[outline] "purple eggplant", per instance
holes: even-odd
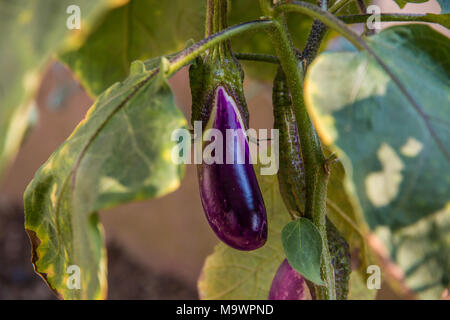
[[[263,246],[267,238],[267,221],[265,207],[253,167],[250,161],[250,153],[247,139],[245,135],[245,126],[236,101],[224,86],[219,86],[215,89],[208,127],[216,129],[222,133],[223,141],[223,149],[215,152],[222,152],[223,163],[201,164],[198,171],[201,198],[206,217],[212,229],[223,242],[236,249],[243,250],[253,250]],[[234,144],[227,144],[227,129],[234,129],[237,134]],[[227,153],[230,158],[234,157],[233,163],[227,163]],[[239,156],[244,159],[244,163],[238,161]]]
[[[296,271],[292,268],[286,258],[280,266],[277,271],[273,279],[268,298],[270,300],[312,300],[311,295],[305,279]]]

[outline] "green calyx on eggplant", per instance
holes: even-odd
[[[203,135],[210,128],[220,132],[223,138],[221,147],[215,149],[214,153],[221,152],[222,161],[204,162],[197,166],[200,195],[206,217],[212,229],[223,242],[236,249],[243,250],[254,250],[264,245],[267,239],[267,221],[265,207],[250,157],[250,150],[246,134],[248,126],[248,113],[242,87],[243,83],[243,73],[241,67],[231,51],[229,42],[223,42],[205,53],[191,66],[189,71],[192,99],[192,126],[197,121],[202,121]],[[227,143],[227,130],[233,130],[236,135],[233,143]],[[222,27],[227,27],[222,16],[220,20]],[[234,161],[226,161],[229,155]],[[202,150],[209,146],[204,143]],[[225,9],[217,15],[225,14]],[[243,163],[236,159],[244,159]],[[212,30],[216,32],[221,30]]]

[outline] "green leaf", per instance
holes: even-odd
[[[151,0],[132,0],[124,5],[108,12],[95,26],[82,45],[76,48],[69,48],[60,53],[59,58],[71,68],[91,95],[96,96],[112,84],[125,78],[128,74],[130,63],[136,59],[143,60],[181,50],[187,41],[192,38],[198,40],[203,36],[205,1],[190,1],[189,6],[182,0],[163,1]]]
[[[437,0],[437,1],[440,5],[441,9],[441,13],[450,13],[450,1],[446,0]]]
[[[287,224],[282,231],[282,242],[285,253],[290,265],[303,276],[307,279],[319,285],[324,285],[324,283],[320,276],[321,268],[322,239],[318,230],[310,220],[305,218],[300,218]]]
[[[171,90],[162,76],[146,70],[143,62],[137,61],[132,64],[130,77],[121,83],[117,83],[101,94],[84,119],[65,142],[58,148],[38,171],[25,192],[25,226],[32,242],[34,269],[41,274],[58,296],[67,299],[85,299],[104,298],[106,293],[106,264],[102,228],[99,222],[97,212],[123,203],[165,195],[178,187],[183,172],[182,168],[171,161],[171,150],[175,143],[170,140],[173,130],[186,127],[187,123],[181,112],[176,108]],[[81,290],[70,290],[66,284],[68,279],[67,268],[71,265],[78,265],[81,271]]]
[[[204,27],[206,5],[204,0],[190,0],[188,7],[183,0],[167,1],[145,0],[131,0],[126,4],[110,11],[101,19],[96,24],[92,32],[87,34],[85,41],[78,46],[66,48],[59,54],[59,58],[70,67],[90,94],[95,96],[115,82],[123,79],[127,76],[129,64],[136,59],[143,60],[152,57],[164,55],[182,49],[188,39],[200,40],[204,34]],[[233,50],[240,52],[274,53],[267,32],[258,32],[233,39],[232,44]],[[232,0],[230,4],[229,25],[237,24],[242,22],[259,19],[262,14],[259,8],[259,4],[253,0]],[[312,21],[309,17],[292,13],[287,19],[292,32],[294,44],[302,49],[305,43]],[[243,65],[250,76],[260,80],[272,80],[275,73],[275,66],[265,64],[263,70],[260,62],[244,61]]]
[[[69,5],[78,5],[83,8],[82,13],[82,30],[88,30],[88,22],[97,16],[99,12],[105,9],[108,0],[97,1],[79,0],[57,0],[35,1],[18,0],[14,1],[0,0],[0,28],[2,32],[0,39],[0,176],[16,154],[26,133],[35,110],[32,99],[38,87],[41,67],[49,57],[52,50],[58,47],[69,32],[66,26],[66,21],[70,15],[65,12]]]
[[[369,228],[364,219],[362,211],[354,192],[347,192],[345,185],[349,181],[343,165],[341,161],[332,165],[327,191],[327,217],[334,225],[349,244],[353,262],[357,262],[358,268],[352,271],[350,275],[348,300],[369,299],[374,299],[376,294],[376,290],[369,290],[365,283],[368,276],[366,272],[368,266],[374,263],[374,257],[366,239],[369,234]],[[331,152],[325,146],[324,150],[326,158],[330,156]]]
[[[411,3],[424,3],[430,0],[395,0],[395,2],[400,6],[398,7],[403,8],[406,4]]]
[[[446,208],[411,225],[392,232],[385,227],[378,227],[377,234],[388,246],[388,250],[392,253],[392,258],[405,273],[407,286],[419,294],[422,299],[437,299],[442,297],[444,290],[449,288],[450,252],[450,205]]]
[[[361,13],[357,3],[357,1],[350,1],[342,7],[337,13],[339,15],[350,15],[357,14]],[[330,9],[335,3],[342,0],[333,0],[329,1],[329,5]],[[363,1],[366,6],[366,7],[371,4],[372,0],[363,0]]]
[[[362,211],[358,204],[358,201],[354,193],[345,192],[345,184],[348,178],[341,160],[332,166],[330,178],[328,183],[327,194],[327,216],[333,224],[339,231],[348,243],[352,252],[358,252],[360,264],[360,270],[365,272],[371,260],[371,254],[367,243],[366,238],[369,233],[369,229],[364,219]],[[327,158],[331,153],[324,147]]]
[[[257,32],[241,37],[232,39],[232,49],[237,52],[254,53],[275,54],[272,43],[267,32]],[[233,0],[231,3],[231,8],[229,16],[229,20],[230,25],[236,24],[246,21],[257,20],[263,15],[258,5],[255,1],[247,0]],[[292,39],[296,47],[302,50],[306,42],[312,23],[312,19],[308,16],[297,14],[289,14],[287,18],[289,28],[291,32]],[[272,81],[275,75],[277,66],[270,64],[263,64],[260,62],[246,61],[242,61],[246,74],[252,78],[257,80]],[[307,2],[315,3],[315,0],[308,0]]]
[[[344,185],[348,193],[356,195],[370,228],[376,232],[382,229],[384,234],[389,233],[389,240],[402,235],[402,230],[436,214],[446,206],[449,200],[450,163],[448,159],[450,108],[449,102],[450,44],[445,36],[424,25],[409,25],[387,29],[370,39],[369,45],[397,77],[416,102],[420,109],[414,107],[399,88],[377,63],[364,52],[328,53],[321,55],[312,66],[307,75],[305,87],[305,99],[309,110],[315,120],[316,126],[324,142],[339,153],[349,177]],[[424,264],[419,267],[426,269],[430,276],[422,278],[422,286],[414,285],[414,289],[423,296],[441,291],[448,285],[448,279],[442,276],[442,270],[449,270],[449,266],[438,262],[440,258],[433,249],[432,243],[428,243],[422,251],[411,249],[407,256],[410,261],[432,260],[436,262]],[[407,284],[413,287],[411,272],[391,248],[389,257],[404,269]],[[446,233],[441,225],[436,231]],[[392,248],[390,240],[383,243]]]
[[[281,230],[290,220],[290,215],[285,207],[280,194],[276,175],[259,175],[259,167],[255,166],[258,181],[265,203],[268,221],[268,240],[262,248],[249,252],[236,250],[222,243],[218,244],[211,255],[206,260],[198,284],[199,296],[203,299],[267,299],[272,281],[276,271],[285,257],[281,242]]]
[[[348,300],[375,300],[377,293],[377,289],[368,289],[366,281],[366,277],[361,274],[363,273],[354,271],[350,274],[349,289]]]

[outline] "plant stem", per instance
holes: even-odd
[[[261,10],[266,17],[270,16],[272,11],[271,4],[268,0],[259,0],[259,3]]]
[[[326,33],[327,29],[325,25],[316,18],[313,22],[307,41],[302,54],[304,62],[305,71],[317,54],[323,39]],[[328,9],[328,0],[319,0],[319,5],[323,11]]]
[[[420,22],[425,22],[441,24],[436,18],[440,15],[428,14],[412,14],[390,13],[381,13],[380,16],[381,21],[393,21],[404,22],[402,21],[411,22],[417,21]],[[364,23],[373,15],[369,14],[356,14],[358,15],[353,15],[339,16],[338,18],[342,21],[347,24]]]
[[[267,54],[247,53],[241,53],[235,52],[234,54],[237,59],[241,60],[245,60],[263,62],[277,64],[280,62],[279,61],[278,57],[271,55]]]
[[[365,4],[363,0],[358,0],[356,1],[360,14],[365,14],[367,13],[367,9]],[[365,23],[364,26],[364,33],[362,34],[369,36],[374,35],[376,34],[375,29],[369,29],[369,26],[368,28],[367,23]]]
[[[214,0],[207,0],[207,6],[205,24],[205,38],[211,36],[213,33],[213,5],[212,1]]]
[[[213,47],[219,43],[246,32],[262,30],[267,29],[274,24],[271,20],[256,20],[232,26],[210,36],[200,41],[188,48],[184,50],[170,60],[170,64],[165,71],[167,76],[171,76],[181,68],[192,60],[199,56],[200,54]]]
[[[327,27],[323,23],[316,19],[312,23],[311,31],[308,37],[307,42],[304,48],[302,56],[305,62],[305,71],[317,54],[320,47],[322,41],[327,31]]]
[[[294,1],[287,4],[282,4],[275,7],[275,16],[283,13],[290,12],[296,12],[308,15],[319,20],[336,31],[338,32],[353,44],[359,49],[364,49],[369,46],[365,42],[355,32],[350,29],[340,20],[332,14],[326,11],[322,10],[318,7],[309,3],[301,1]]]
[[[273,42],[282,68],[285,73],[287,81],[291,94],[297,125],[305,168],[306,192],[306,198],[305,213],[306,217],[310,218],[318,228],[323,240],[322,264],[322,276],[327,285],[323,290],[319,290],[318,299],[334,300],[336,298],[335,293],[334,272],[328,248],[325,226],[326,194],[327,190],[328,174],[324,169],[325,159],[319,140],[305,107],[303,99],[303,74],[299,69],[297,56],[288,32],[284,15],[280,14],[273,19],[273,28],[270,29]]]

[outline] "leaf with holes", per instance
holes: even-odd
[[[448,260],[444,265],[429,241],[424,250],[416,250],[411,246],[406,247],[402,257],[397,255],[398,250],[394,250],[393,241],[402,237],[404,230],[433,218],[445,208],[449,201],[448,193],[450,177],[450,163],[448,154],[450,117],[449,91],[450,59],[450,44],[445,36],[424,25],[409,25],[388,29],[369,39],[369,45],[403,87],[398,86],[374,59],[370,58],[366,52],[327,53],[320,56],[308,71],[305,86],[305,101],[323,141],[339,154],[349,177],[344,185],[348,194],[353,194],[360,204],[370,228],[382,238],[392,260],[400,266],[405,275],[407,284],[423,297],[439,297],[449,282],[445,275],[449,267]],[[437,233],[445,235],[445,225],[437,223]],[[441,236],[436,235],[441,247],[449,249]],[[418,285],[416,276],[420,272],[422,284]],[[422,263],[412,270],[412,261]]]
[[[36,271],[42,275],[55,293],[63,299],[83,299],[104,298],[106,293],[106,264],[102,228],[96,212],[127,202],[162,196],[176,189],[179,185],[183,170],[172,162],[171,151],[175,143],[171,141],[172,130],[186,127],[187,123],[181,112],[176,108],[171,90],[162,75],[146,70],[143,62],[137,61],[132,64],[129,78],[121,83],[117,83],[101,94],[84,119],[65,142],[57,149],[39,170],[25,192],[25,226],[32,242],[33,252],[33,261]],[[81,274],[81,290],[71,290],[66,285],[68,278],[67,268],[72,265],[79,266]]]

